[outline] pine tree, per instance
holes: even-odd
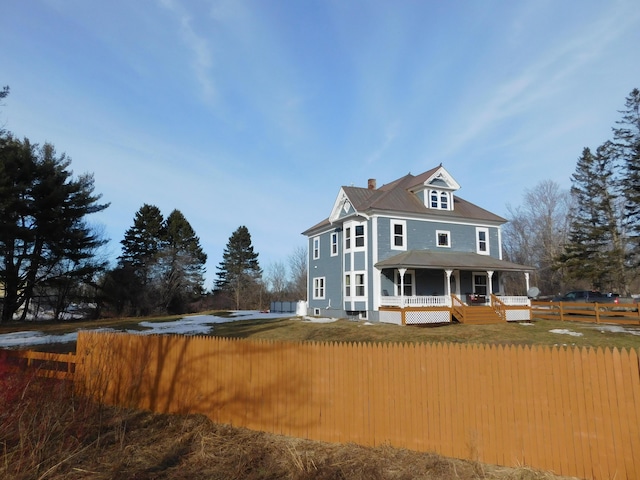
[[[223,260],[218,267],[218,277],[215,283],[216,289],[232,294],[237,311],[246,304],[247,297],[251,297],[251,289],[255,291],[260,288],[259,282],[262,272],[258,260],[258,253],[254,252],[249,231],[246,226],[241,226],[231,235],[223,254]]]
[[[631,247],[628,252],[627,259],[628,264],[634,267],[640,266],[640,91],[636,88],[627,96],[625,104],[625,110],[621,111],[622,119],[617,122],[619,127],[613,129],[615,146],[622,165],[624,174],[621,176],[620,183],[625,202],[624,209],[626,219],[625,223]]]
[[[626,288],[617,268],[611,265],[618,265],[621,255],[619,248],[621,240],[614,178],[614,164],[615,158],[612,154],[613,145],[608,142],[598,148],[595,156],[589,148],[585,148],[577,163],[575,172],[572,176],[571,194],[574,201],[574,208],[570,215],[570,226],[569,237],[563,253],[559,258],[559,262],[575,280],[587,280],[591,287],[600,288],[615,286]]]
[[[68,292],[71,282],[90,281],[93,275],[104,267],[104,263],[96,260],[96,251],[107,242],[84,221],[86,216],[106,209],[109,205],[97,203],[102,196],[94,194],[94,183],[92,175],[86,174],[74,179],[69,168],[71,161],[64,154],[57,155],[53,146],[47,143],[40,147],[25,140],[19,141],[6,132],[0,135],[0,283],[4,288],[2,321],[9,321],[21,307],[24,319],[36,289],[60,298],[59,291],[53,292],[62,285]]]
[[[141,276],[146,279],[147,275],[146,268],[154,263],[157,255],[162,245],[164,222],[160,209],[154,205],[144,204],[135,214],[133,226],[126,231],[124,238],[121,242],[122,246],[122,255],[118,258],[121,264],[128,264],[136,269],[140,270]]]
[[[118,260],[118,267],[110,273],[105,283],[105,292],[109,298],[109,303],[115,306],[117,311],[122,311],[128,303],[132,315],[147,315],[153,312],[160,302],[160,287],[154,280],[154,272],[157,268],[159,253],[162,247],[162,238],[164,234],[164,219],[159,208],[153,205],[145,204],[135,213],[133,225],[125,233],[122,243],[122,253]]]
[[[184,313],[187,303],[203,293],[204,267],[207,257],[200,245],[200,241],[188,221],[179,210],[173,210],[165,220],[158,207],[144,203],[134,218],[134,225],[126,231],[122,241],[123,249],[118,268],[112,272],[105,285],[109,287],[110,301],[117,309],[123,309],[127,302],[132,306],[134,314],[147,314],[155,311],[159,312]],[[128,287],[123,290],[120,286],[124,281]]]
[[[192,300],[203,293],[204,267],[207,257],[200,245],[200,241],[192,227],[182,213],[178,210],[173,210],[167,218],[164,227],[163,247],[161,252],[160,259],[163,296],[167,310],[176,314],[184,311],[186,301]]]

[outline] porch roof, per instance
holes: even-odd
[[[534,271],[534,267],[518,264],[488,256],[470,252],[436,252],[425,250],[410,250],[396,255],[375,264],[375,267],[381,270],[385,268],[407,268],[430,269],[449,269],[511,271]]]

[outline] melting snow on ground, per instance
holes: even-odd
[[[583,336],[583,333],[573,331],[566,329],[553,329],[549,331],[551,333],[564,334],[572,336]]]
[[[143,321],[138,324],[146,330],[124,330],[128,333],[135,334],[170,334],[197,335],[210,333],[215,324],[237,321],[259,319],[269,319],[286,318],[287,314],[277,313],[262,313],[254,311],[239,311],[234,313],[229,317],[219,317],[211,315],[196,315],[169,322],[153,322]],[[12,348],[53,343],[65,343],[77,341],[77,331],[59,335],[44,333],[40,331],[22,331],[0,335],[0,348]],[[96,331],[120,331],[112,328],[96,329]]]

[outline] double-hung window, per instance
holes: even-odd
[[[365,246],[365,240],[364,225],[356,225],[355,228],[355,246],[356,248]]]
[[[313,280],[313,299],[325,299],[325,277],[314,277]]]
[[[488,255],[490,254],[489,245],[489,232],[488,228],[480,227],[476,227],[476,245],[478,254]]]
[[[390,243],[391,249],[396,250],[406,250],[407,247],[406,242],[406,221],[400,220],[392,220],[390,226],[391,234]]]
[[[344,280],[345,290],[345,298],[354,297],[364,297],[366,290],[366,274],[359,272],[357,273],[349,273],[345,274]]]
[[[338,255],[338,233],[335,232],[331,234],[331,256],[334,256]]]
[[[365,223],[361,224],[352,222],[347,226],[345,226],[344,231],[344,246],[346,252],[352,249],[363,249],[365,246]]]
[[[361,297],[365,296],[365,274],[363,273],[356,273],[355,276],[355,296]]]

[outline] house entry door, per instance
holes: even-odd
[[[473,293],[477,295],[487,295],[487,273],[473,273],[474,284],[474,288]]]

